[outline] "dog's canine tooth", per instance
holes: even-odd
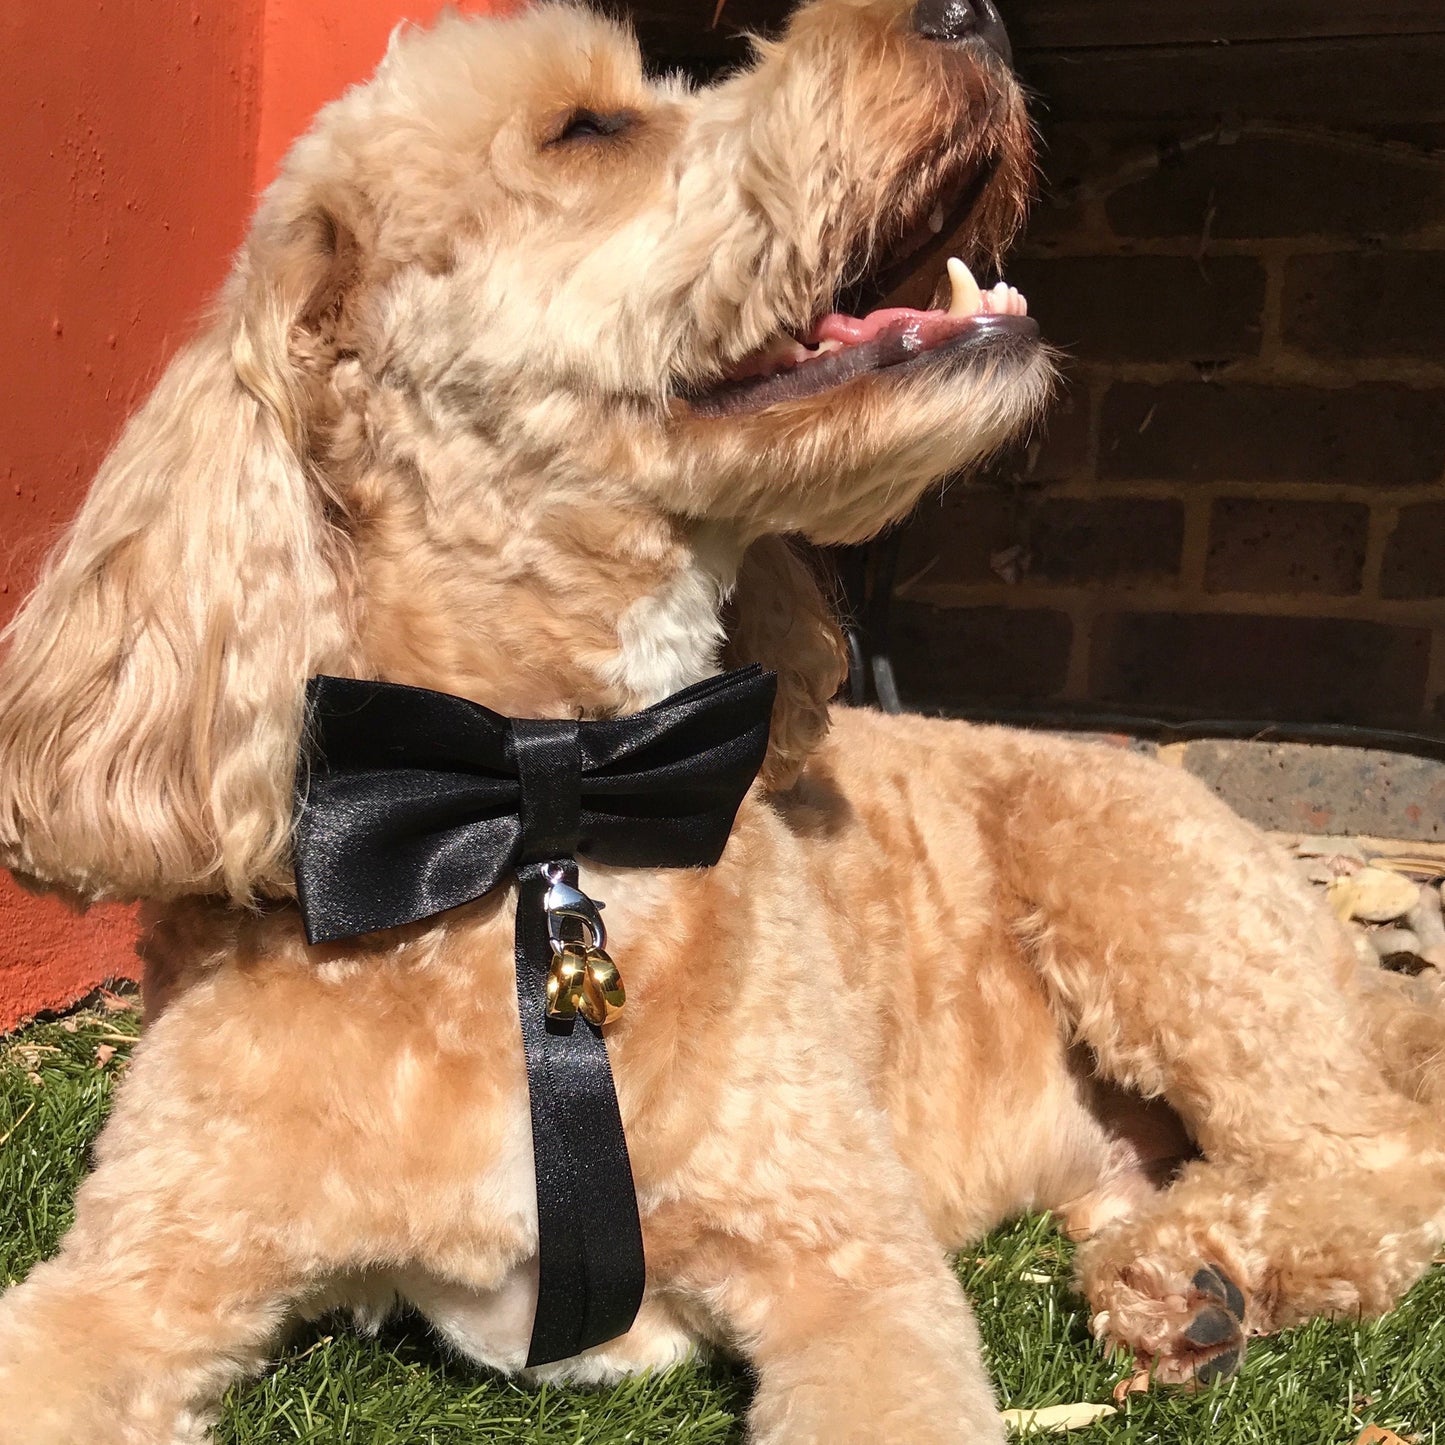
[[[977,282],[968,266],[958,258],[950,257],[946,263],[951,289],[951,297],[947,312],[953,316],[974,316],[984,309],[983,297]]]

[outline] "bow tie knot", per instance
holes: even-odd
[[[581,778],[582,770],[579,723],[572,720],[511,720],[511,738],[520,789],[520,863],[574,856],[580,841]]]

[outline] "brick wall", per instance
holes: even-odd
[[[1091,708],[1164,716],[1351,722],[1445,733],[1445,148],[1445,126],[1378,127],[1217,117],[1073,118],[1065,114],[1044,127],[1047,192],[1009,276],[1026,291],[1049,339],[1068,353],[1066,393],[1046,432],[984,477],[928,503],[904,536],[894,649],[905,698],[918,705]]]

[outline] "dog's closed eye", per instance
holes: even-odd
[[[551,146],[578,144],[616,139],[632,129],[641,121],[636,111],[626,110],[602,112],[579,106],[563,116],[544,144]]]

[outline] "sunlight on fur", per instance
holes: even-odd
[[[519,717],[629,713],[726,666],[761,661],[781,679],[770,757],[716,869],[650,874],[583,867],[628,978],[628,1013],[607,1034],[643,1212],[650,1284],[629,1335],[543,1374],[599,1383],[712,1346],[744,1355],[758,1375],[749,1428],[758,1445],[976,1445],[1003,1440],[972,1317],[944,1257],[1013,1212],[1048,1207],[1081,1235],[1080,1280],[1098,1334],[1175,1384],[1235,1369],[1247,1338],[1319,1314],[1386,1310],[1426,1267],[1442,1236],[1445,1010],[1424,983],[1359,974],[1342,930],[1275,849],[1190,778],[1121,751],[947,722],[828,709],[844,672],[840,635],[824,592],[787,540],[860,541],[905,515],[928,487],[977,465],[1039,417],[1052,365],[1004,287],[993,307],[965,287],[966,315],[834,311],[907,264],[998,261],[1021,220],[1033,169],[1024,100],[1004,64],[979,41],[929,38],[901,0],[811,0],[750,67],[704,89],[648,77],[625,29],[569,6],[400,31],[375,77],[323,111],[266,195],[214,313],[133,419],[9,635],[0,681],[0,860],[31,883],[81,899],[144,898],[147,1026],[59,1255],[0,1298],[0,1441],[5,1445],[196,1445],[229,1383],[262,1367],[287,1321],[343,1306],[372,1323],[404,1300],[475,1361],[520,1369],[535,1295],[536,1210],[507,893],[346,946],[305,947],[292,897],[287,838],[305,678],[320,671],[434,687]]]

